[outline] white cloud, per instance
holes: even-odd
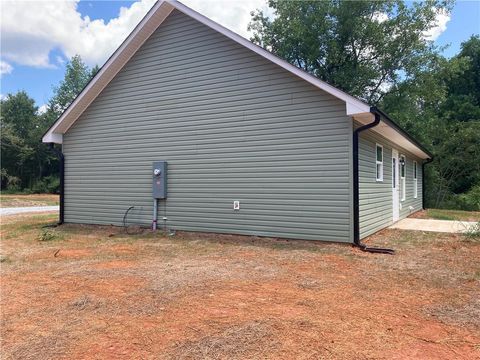
[[[63,65],[65,63],[65,59],[61,56],[56,55],[58,56],[56,56],[56,61],[59,65]]]
[[[445,10],[439,10],[437,13],[435,21],[434,20],[435,25],[423,34],[426,40],[435,41],[447,28],[447,24],[450,20],[451,18],[451,14]]]
[[[383,12],[375,12],[372,17],[373,20],[379,23],[382,23],[388,20],[389,19],[388,14],[387,14]]]
[[[5,74],[9,74],[13,71],[13,67],[8,63],[4,61],[0,60],[0,76]]]
[[[37,113],[40,115],[45,113],[47,111],[48,107],[48,105],[46,104],[42,104],[44,105],[41,105],[38,109]]]
[[[77,10],[77,1],[30,1],[2,2],[2,19],[1,23],[2,41],[2,54],[4,58],[20,64],[41,67],[54,67],[49,58],[51,50],[58,48],[68,58],[78,53],[89,65],[102,64],[153,5],[156,0],[144,0],[132,4],[129,8],[121,7],[118,17],[106,22],[102,19],[92,20],[87,16],[82,16]]]
[[[246,30],[251,19],[250,12],[260,8],[266,12],[268,8],[265,0],[247,0],[237,1],[215,0],[183,0],[182,2],[187,6],[200,13],[208,17],[218,23],[243,36],[249,38],[251,34]]]
[[[73,1],[1,1],[2,12],[0,30],[2,34],[1,42],[3,58],[11,62],[36,67],[55,67],[50,58],[51,51],[58,48],[65,57],[69,58],[76,54],[80,54],[84,61],[91,66],[96,64],[101,65],[121,43],[154,4],[156,0],[141,0],[134,3],[129,7],[122,7],[117,17],[106,22],[102,19],[91,20],[88,16],[82,16],[77,9],[78,0]],[[265,0],[247,0],[231,2],[224,0],[184,0],[186,5],[227,27],[243,36],[248,37],[247,26],[250,19],[250,12],[258,8],[266,9]],[[61,64],[61,57],[53,59],[57,64]]]
[[[437,13],[434,21],[431,28],[423,33],[423,37],[427,40],[435,41],[447,28],[447,23],[450,21],[451,17],[450,13],[443,9],[440,9]],[[382,12],[377,12],[373,15],[372,19],[377,22],[382,23],[388,20],[389,18],[387,14]]]
[[[1,13],[0,29],[1,33],[2,58],[9,62],[1,61],[1,74],[13,71],[10,63],[39,67],[55,67],[55,64],[62,64],[64,57],[69,58],[76,54],[80,54],[84,61],[91,66],[96,64],[101,65],[121,43],[153,5],[156,0],[141,0],[119,10],[118,16],[106,22],[102,19],[91,20],[88,16],[82,16],[77,9],[78,0],[72,1],[0,1]],[[250,19],[250,12],[258,8],[271,15],[264,0],[245,0],[239,1],[217,0],[182,0],[186,5],[247,38],[251,35],[246,29]],[[446,30],[451,15],[445,11],[441,11],[437,15],[435,25],[428,31],[424,33],[426,39],[434,41]],[[374,18],[378,23],[387,20],[385,13],[377,13]],[[50,60],[50,53],[57,48],[63,55]]]

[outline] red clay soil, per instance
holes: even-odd
[[[395,247],[396,256],[367,254],[345,245],[201,234],[178,234],[174,237],[164,238],[147,233],[130,237],[111,227],[66,226],[53,230],[59,239],[40,243],[34,239],[45,220],[32,220],[33,226],[22,235],[11,236],[16,230],[11,223],[2,230],[2,253],[5,259],[1,267],[2,359],[13,359],[319,359],[480,359],[480,308],[479,296],[480,276],[480,242],[467,241],[458,235],[405,232],[390,230],[381,232],[368,240],[370,244]]]

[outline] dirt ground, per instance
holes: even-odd
[[[17,207],[40,206],[51,206],[59,204],[59,195],[53,194],[0,194],[0,208],[13,207]]]
[[[394,247],[397,252],[395,256],[364,253],[347,245],[243,237],[176,233],[172,238],[150,233],[128,236],[120,228],[66,225],[52,229],[41,229],[45,224],[54,222],[56,215],[23,215],[3,217],[1,259],[1,340],[3,359],[422,359],[480,359],[480,242],[465,239],[457,235],[385,230],[367,240],[370,245]]]

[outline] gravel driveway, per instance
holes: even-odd
[[[19,207],[1,208],[0,211],[0,215],[4,216],[7,215],[13,215],[23,213],[40,212],[44,212],[59,211],[59,206],[36,206],[34,207]]]

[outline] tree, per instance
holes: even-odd
[[[100,68],[98,65],[96,65],[91,69],[90,74],[90,78],[92,78],[99,72]]]
[[[35,152],[30,136],[33,130],[38,126],[37,117],[37,113],[38,109],[35,105],[35,101],[29,97],[25,91],[21,91],[14,95],[9,94],[0,103],[1,142],[2,164],[2,175],[17,178],[16,185],[20,186],[29,183],[33,172],[31,167],[30,160],[33,156]]]
[[[75,55],[66,65],[66,70],[64,78],[58,87],[54,87],[54,96],[50,99],[47,112],[50,112],[47,117],[55,117],[55,119],[59,117],[73,101],[76,97],[84,88],[96,71],[98,71],[98,65],[91,70],[84,63],[79,55]]]
[[[445,105],[445,116],[452,121],[471,121],[480,120],[480,36],[476,35],[461,44],[461,50],[459,54],[453,58],[453,61],[464,61],[465,66],[463,71],[448,79],[447,84],[449,93],[449,97]]]
[[[27,95],[26,91],[21,91],[14,95],[8,94],[5,99],[1,101],[1,118],[2,124],[9,124],[19,137],[25,139],[28,135],[32,128],[36,127],[36,119],[35,119],[38,109],[35,105],[35,101]]]
[[[254,31],[252,41],[269,50],[293,64],[329,83],[355,96],[361,97],[371,104],[376,104],[383,98],[390,88],[406,78],[413,77],[419,71],[429,67],[436,50],[430,41],[426,40],[425,33],[435,25],[435,17],[440,11],[450,12],[452,2],[432,0],[408,6],[402,1],[307,1],[269,0],[268,4],[273,10],[275,17],[273,21],[259,10],[253,13],[249,29]]]
[[[476,86],[478,79],[480,52],[479,39],[477,35],[463,44],[460,53],[449,60],[437,55],[435,62],[435,66],[427,70],[417,72],[415,79],[407,79],[393,87],[383,100],[381,106],[407,130],[433,151],[435,157],[433,163],[427,167],[427,205],[435,207],[456,207],[465,208],[467,203],[478,203],[479,199],[470,199],[465,193],[479,194],[472,189],[480,189],[480,109],[477,101],[479,97],[480,87]]]
[[[440,11],[451,11],[452,2],[432,0],[420,3],[406,4],[402,1],[304,1],[270,0],[268,4],[275,14],[272,20],[259,11],[254,12],[249,27],[254,33],[252,41],[327,82],[374,105],[378,105],[400,123],[406,130],[432,150],[435,157],[433,163],[427,167],[427,206],[444,207],[469,207],[480,202],[480,116],[480,36],[473,36],[462,44],[460,53],[451,59],[445,59],[424,35],[435,23],[435,17]]]
[[[65,77],[58,87],[54,88],[54,95],[51,99],[46,113],[38,115],[38,110],[33,99],[29,97],[25,91],[21,91],[16,94],[8,94],[6,98],[0,101],[0,112],[2,167],[0,172],[2,188],[8,187],[17,190],[44,191],[54,191],[58,183],[58,161],[53,153],[40,141],[42,136],[48,128],[62,113],[76,97],[95,73],[99,70],[97,66],[90,70],[82,61],[80,56],[76,55],[67,63]]]

